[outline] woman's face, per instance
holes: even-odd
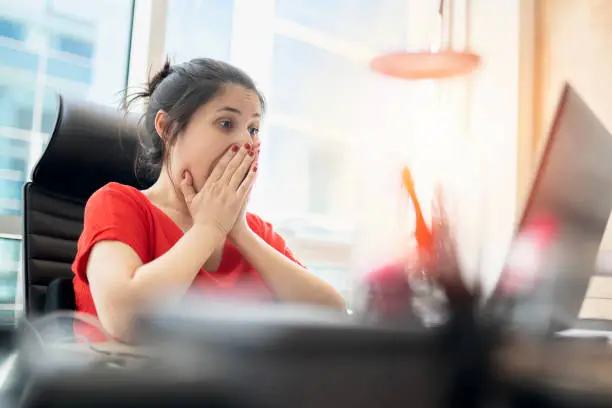
[[[261,103],[257,93],[239,85],[229,84],[219,94],[197,110],[182,133],[177,139],[170,151],[170,166],[171,176],[177,186],[184,171],[189,171],[193,178],[196,191],[200,190],[219,159],[234,143],[242,147],[246,144],[253,146],[259,146],[259,130],[262,113]]]

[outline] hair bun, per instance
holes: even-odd
[[[167,57],[161,70],[156,73],[150,80],[148,84],[147,91],[149,98],[155,90],[164,79],[170,75],[173,71],[171,64]]]

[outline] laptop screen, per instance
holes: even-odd
[[[565,85],[551,131],[509,254],[491,302],[505,305],[505,312],[512,322],[520,327],[546,331],[560,330],[574,325],[595,267],[596,259],[612,208],[612,136],[571,86]]]

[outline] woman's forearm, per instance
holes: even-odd
[[[232,242],[251,265],[255,268],[281,301],[315,304],[342,310],[346,307],[342,296],[330,285],[309,272],[269,245],[256,234],[249,230],[232,237]]]
[[[215,250],[221,244],[225,237],[217,228],[206,226],[195,225],[184,234],[171,249],[161,256],[150,262],[139,267],[132,278],[132,290],[137,293],[137,297],[147,297],[152,294],[157,294],[164,291],[179,297],[186,293],[197,275],[205,263]]]

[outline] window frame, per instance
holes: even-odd
[[[23,229],[23,217],[15,215],[0,215],[0,237],[6,236],[15,237],[21,237]]]

